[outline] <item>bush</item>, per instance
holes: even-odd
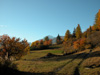
[[[67,42],[63,42],[63,47],[64,53],[71,53],[75,52],[75,50],[73,46],[74,41],[76,41],[76,39],[74,38],[70,38]]]
[[[40,50],[49,48],[50,45],[52,45],[52,40],[46,40],[48,41],[39,40],[41,41],[36,41],[32,43],[30,48],[32,49],[30,50]]]
[[[76,41],[75,40],[73,47],[74,45],[74,49],[80,50],[84,50],[85,48],[86,42],[86,38],[81,38],[83,39],[80,39]]]
[[[0,56],[3,56],[3,57],[5,56],[9,58],[10,56],[13,56],[19,59],[21,57],[26,54],[29,51],[29,49],[26,49],[30,45],[28,44],[27,40],[24,39],[24,40],[20,41],[20,38],[12,37],[11,39],[8,35],[3,35],[0,41],[0,44],[1,44],[1,52],[0,52]],[[1,53],[3,53],[1,54]],[[2,54],[4,54],[2,55]]]

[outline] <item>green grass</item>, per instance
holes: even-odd
[[[62,55],[63,50],[62,52],[62,50],[53,49],[55,50],[49,49],[45,50],[40,50],[34,51],[30,51],[30,54],[24,56],[20,59],[36,59],[44,56],[49,53],[57,54],[58,55]]]

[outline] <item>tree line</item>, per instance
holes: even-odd
[[[32,42],[30,49],[33,50],[40,50],[50,48],[48,47],[52,45],[52,39],[49,39],[49,37],[47,35],[44,39],[43,41],[43,39],[39,41],[38,40],[34,42]]]
[[[58,34],[57,38],[57,42],[55,43],[60,44],[62,43],[64,47],[64,51],[69,52],[75,52],[80,51],[86,49],[93,48],[94,47],[93,43],[92,43],[88,40],[86,39],[90,38],[91,39],[89,36],[95,32],[100,31],[100,8],[97,14],[96,13],[95,21],[94,25],[89,27],[85,32],[82,32],[80,24],[78,24],[76,28],[74,28],[72,35],[70,31],[71,30],[67,30],[64,37],[64,38],[63,42],[61,38]]]

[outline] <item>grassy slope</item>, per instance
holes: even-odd
[[[98,66],[97,66],[93,68],[87,68],[88,65],[89,67],[94,64],[98,65],[99,64],[100,64],[99,62],[98,64],[99,60],[100,62],[99,57],[100,59],[99,55],[100,57],[99,53],[97,57],[96,54],[97,56],[96,51],[97,53],[100,52],[100,48],[96,48],[98,49],[95,49],[89,54],[90,50],[86,50],[81,52],[76,53],[72,55],[57,57],[42,59],[37,59],[44,56],[48,53],[59,54],[57,55],[62,55],[62,50],[60,49],[51,49],[45,50],[31,51],[30,54],[29,54],[25,56],[20,60],[14,62],[18,64],[18,70],[26,72],[37,73],[42,73],[46,72],[46,73],[50,72],[63,73],[61,74],[75,75],[77,67],[78,69],[78,71],[80,75],[98,75],[98,74],[100,71],[100,67]],[[84,58],[88,53],[88,56],[89,55],[88,57],[84,59]],[[94,61],[96,62],[93,62]]]
[[[80,66],[80,74],[83,75],[100,75],[100,47],[94,49],[93,50],[87,58],[87,59],[83,61],[83,62]]]

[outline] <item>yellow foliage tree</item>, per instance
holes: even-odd
[[[82,37],[82,33],[80,25],[78,24],[77,28],[76,29],[76,38],[78,39]]]
[[[69,30],[67,30],[65,34],[64,41],[67,42],[71,35]]]
[[[98,30],[100,30],[100,8],[99,11],[96,15],[95,22],[96,27],[97,25]]]

